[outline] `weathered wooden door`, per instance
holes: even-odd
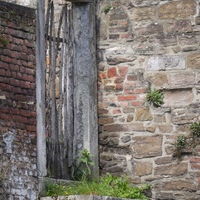
[[[46,38],[46,123],[47,145],[47,168],[50,176],[58,178],[70,178],[70,175],[73,162],[73,145],[74,139],[73,135],[74,131],[74,127],[73,98],[74,88],[73,84],[74,80],[73,71],[73,57],[74,49],[73,45],[72,16],[70,5],[68,4],[63,5],[62,10],[60,13],[60,18],[58,23],[55,22],[55,10],[53,1],[49,1],[46,16],[45,36]]]
[[[53,0],[48,0],[48,5],[46,11],[46,20],[45,17],[45,8],[44,1],[38,0],[37,35],[36,45],[37,51],[37,68],[36,72],[37,86],[37,91],[36,93],[37,99],[37,159],[38,173],[40,177],[46,176],[48,171],[49,176],[57,178],[69,179],[72,177],[74,168],[74,159],[83,149],[87,149],[90,153],[94,155],[93,160],[95,164],[92,170],[93,177],[98,177],[98,137],[97,114],[97,79],[96,56],[95,6],[94,2],[88,2],[88,0],[69,0],[73,3],[67,3],[62,6],[62,11],[59,11],[60,18],[56,23],[57,15],[57,7],[55,10]]]

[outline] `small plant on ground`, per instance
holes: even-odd
[[[86,149],[84,149],[76,159],[75,162],[75,170],[73,175],[73,179],[76,180],[91,180],[92,178],[91,168],[94,166],[94,162],[92,160],[93,155],[89,153],[90,152]]]
[[[190,134],[188,136],[182,135],[177,137],[175,143],[175,148],[174,157],[182,158],[180,157],[185,154],[190,154],[195,153],[195,147],[200,144],[200,122],[195,122],[190,125]]]
[[[158,90],[149,90],[147,93],[146,100],[150,105],[154,105],[155,107],[159,107],[164,103],[163,98],[164,100],[164,96],[162,92]]]
[[[146,200],[149,198],[143,193],[148,190],[150,189],[150,185],[148,185],[144,184],[139,187],[133,186],[130,183],[127,177],[121,177],[113,176],[109,173],[104,176],[100,177],[99,181],[82,181],[73,183],[63,187],[62,185],[55,184],[55,183],[49,187],[47,187],[47,189],[51,190],[46,193],[50,195],[48,196],[57,196],[65,194],[68,196],[69,195],[90,195],[105,196],[109,196],[121,198],[137,199],[141,199]],[[54,195],[53,191],[55,191],[54,188],[58,189],[57,190]],[[57,191],[61,192],[59,195]]]

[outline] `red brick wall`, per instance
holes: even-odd
[[[0,2],[0,81],[0,171],[2,175],[2,186],[0,189],[0,193],[6,193],[6,199],[23,197],[31,200],[36,198],[36,178],[37,174],[36,169],[36,111],[35,104],[36,100],[35,87],[35,22],[35,10],[6,3]]]

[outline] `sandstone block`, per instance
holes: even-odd
[[[123,136],[121,139],[122,142],[125,143],[129,142],[131,139],[131,137],[129,136]]]
[[[176,126],[176,132],[174,133],[181,133],[179,132],[184,133],[189,133],[190,131],[190,125],[188,124],[184,124],[186,125],[182,125]]]
[[[122,173],[124,170],[125,169],[121,166],[111,166],[113,167],[109,167],[105,170],[108,172],[113,174],[116,173]]]
[[[188,89],[184,90],[174,90],[166,92],[165,91],[164,98],[164,106],[169,107],[173,106],[177,107],[182,106],[186,106],[192,103],[194,98],[194,97],[193,93],[191,89]]]
[[[126,146],[109,147],[108,148],[106,144],[104,147],[103,145],[102,151],[106,153],[109,153],[121,155],[132,155],[132,152],[129,146],[128,145]]]
[[[158,14],[159,18],[164,19],[170,19],[183,18],[188,17],[195,14],[196,12],[196,4],[194,0],[186,0],[182,1],[174,1],[163,4],[159,7]]]
[[[133,137],[134,143],[132,147],[133,151],[133,156],[136,158],[142,158],[153,157],[162,155],[162,136],[157,135],[155,136],[137,137]]]
[[[112,33],[120,33],[127,32],[128,31],[128,27],[117,27],[113,28],[114,27],[110,28],[109,27],[109,32]]]
[[[138,121],[151,121],[153,118],[149,108],[147,107],[143,108],[138,108],[136,109],[136,113],[135,120]]]
[[[186,72],[186,71],[181,73],[177,72],[173,72],[168,75],[169,85],[169,86],[173,88],[173,87],[177,87],[177,86],[181,87],[193,84],[195,84],[195,73],[193,72]]]
[[[126,77],[117,77],[114,82],[118,84],[123,83],[125,78]]]
[[[164,87],[168,85],[168,78],[166,73],[160,72],[158,73],[150,73],[146,74],[146,79],[150,82],[156,87]]]
[[[133,115],[128,115],[127,118],[127,120],[125,121],[129,122],[133,121],[133,117],[134,119]]]
[[[155,195],[156,199],[163,200],[174,200],[173,193],[166,192],[162,192],[158,191]]]
[[[109,118],[99,118],[99,122],[100,126],[102,124],[109,124],[114,122],[114,121],[112,117],[107,117]]]
[[[175,52],[173,53],[179,53],[181,51],[181,47],[179,46],[175,46],[173,48],[172,46],[172,50]]]
[[[198,118],[199,114],[200,113],[196,113],[195,111],[192,112],[191,110],[187,109],[179,108],[181,109],[176,109],[172,111],[171,120],[172,118],[172,123],[173,123],[177,125],[183,125],[185,124],[192,123],[194,119]]]
[[[169,157],[162,157],[155,160],[155,163],[158,165],[168,164],[172,162],[172,157],[171,156]]]
[[[150,125],[152,126],[147,126],[146,129],[146,131],[153,133],[155,132],[156,128],[156,126],[154,125]]]
[[[153,118],[155,119],[153,121],[156,123],[161,123],[166,122],[166,118],[165,115],[160,114],[156,114],[156,116],[155,114]]]
[[[123,108],[123,112],[126,113],[134,113],[135,112],[135,108],[129,107],[125,107],[127,108]]]
[[[120,38],[120,34],[109,34],[109,39],[112,40],[118,40]]]
[[[133,11],[133,20],[136,21],[149,20],[153,20],[155,18],[155,14],[156,10],[155,7],[136,7]]]
[[[98,38],[102,40],[106,40],[107,38],[107,26],[105,21],[104,20],[100,20],[99,27],[98,25],[99,30],[98,28],[99,32],[98,33]]]
[[[139,28],[138,28],[135,30],[137,35],[139,36],[144,35],[152,35],[154,34],[159,35],[163,34],[163,26],[159,24],[153,23],[145,27]]]
[[[166,191],[167,190],[176,190],[191,191],[196,191],[196,187],[193,180],[192,181],[188,180],[177,180],[173,181],[160,183],[155,185],[155,188],[161,189]]]
[[[149,40],[149,44],[150,43],[156,46],[160,47],[164,47],[177,45],[177,40],[175,36],[173,35],[160,35],[156,36],[150,36]]]
[[[173,130],[173,126],[169,124],[161,124],[163,125],[159,125],[159,131],[163,133],[171,133]]]
[[[100,154],[100,159],[103,160],[108,161],[112,161],[113,157],[113,155],[111,154]]]
[[[148,63],[148,70],[153,70],[151,71],[160,70],[170,70],[185,69],[185,59],[183,57],[179,56],[153,56],[149,58]]]
[[[127,14],[121,9],[117,9],[113,11],[115,12],[111,14],[110,17],[110,21],[117,20],[123,20],[127,19]]]
[[[186,173],[188,168],[188,164],[186,163],[180,163],[178,164],[173,164],[169,165],[159,166],[155,168],[155,175],[176,175],[176,176],[185,174]]]
[[[115,90],[115,85],[111,84],[108,84],[104,86],[104,90],[107,91],[111,91]]]
[[[127,52],[127,46],[123,45],[120,45],[116,46],[112,47],[114,46],[112,46],[106,49],[105,53],[107,54],[105,55],[125,55]]]
[[[137,162],[134,166],[134,172],[136,176],[143,176],[152,174],[152,168],[153,170],[152,163],[146,162]]]
[[[200,69],[200,54],[199,53],[195,53],[195,54],[188,55],[187,62],[187,66],[192,69]]]
[[[174,21],[174,23],[167,28],[167,30],[168,34],[172,34],[174,35],[182,33],[185,33],[192,32],[192,25],[190,20],[186,19],[182,19]]]
[[[127,78],[128,81],[136,81],[137,79],[137,75],[128,75]]]
[[[125,77],[127,75],[128,71],[128,67],[124,66],[126,67],[119,67],[118,69],[118,73],[120,77]]]
[[[196,25],[200,25],[200,16],[196,16],[198,17],[195,17],[195,21]]]
[[[197,44],[196,46],[186,46],[182,48],[182,52],[185,52],[196,51],[198,48]]]
[[[107,145],[107,147],[117,147],[119,143],[119,138],[115,137],[110,137],[112,138],[103,139],[105,138],[100,138],[99,140],[99,144],[102,145]]]
[[[108,55],[107,57],[106,55],[107,63],[110,65],[116,65],[122,63],[131,62],[135,60],[137,58],[134,56],[130,56],[126,55],[122,56],[118,55]]]
[[[153,45],[149,45],[148,43],[146,44],[140,44],[136,46],[133,46],[132,49],[134,50],[135,54],[142,55],[150,55],[154,54],[155,50],[155,47]]]
[[[133,5],[138,6],[144,6],[157,5],[159,1],[160,0],[135,0],[134,2],[133,0]]]
[[[133,176],[135,177],[130,177],[129,179],[132,184],[140,184],[141,183],[141,179],[142,178],[138,177]]]
[[[105,125],[104,127],[104,131],[113,132],[119,132],[134,131],[143,131],[144,129],[144,128],[143,124],[139,123],[135,123],[133,124],[121,124]]]
[[[184,46],[185,45],[194,45],[198,43],[198,40],[196,36],[179,36],[178,38],[179,44]]]

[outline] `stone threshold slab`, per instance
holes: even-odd
[[[69,196],[65,196],[51,197],[41,197],[40,200],[129,200],[131,199],[122,198],[112,197],[106,196],[102,196],[86,195],[73,195]]]

